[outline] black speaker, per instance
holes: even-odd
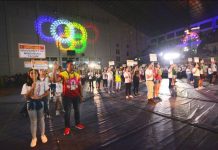
[[[67,52],[67,56],[75,56],[75,51],[73,50],[68,50]]]

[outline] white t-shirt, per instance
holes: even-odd
[[[24,95],[28,93],[28,91],[32,90],[31,89],[31,86],[29,86],[25,83],[23,86],[21,91],[21,95]]]
[[[88,75],[89,79],[92,79],[94,75],[94,73],[93,72],[89,72]]]
[[[210,68],[208,68],[208,73],[209,75],[213,73],[212,69]]]
[[[191,70],[188,68],[187,67],[186,72],[187,74],[191,74]]]
[[[213,72],[217,72],[217,68],[216,64],[211,64],[211,68]]]
[[[104,80],[108,79],[107,78],[107,73],[105,72],[102,73],[103,79]]]
[[[124,73],[125,83],[131,83],[132,81],[131,73],[130,72],[126,72],[126,70]]]
[[[108,79],[107,77],[108,80],[113,80],[113,73],[114,72],[110,71],[108,73],[107,71],[107,75]]]
[[[57,84],[56,82],[56,96],[61,96],[61,95],[63,91],[63,87],[62,83],[58,82]]]
[[[147,68],[145,73],[146,79],[146,81],[152,81],[153,79],[153,74],[154,76],[153,71],[154,70],[148,69]],[[150,77],[147,77],[148,76]]]

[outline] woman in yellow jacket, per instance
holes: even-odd
[[[121,88],[121,71],[118,70],[120,69],[116,69],[115,78],[116,87],[116,91],[119,92]]]

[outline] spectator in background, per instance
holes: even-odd
[[[153,83],[154,77],[154,70],[153,72],[154,68],[153,63],[149,64],[149,65],[145,72],[146,81],[147,91],[147,98],[149,102],[152,102],[154,97],[154,81]]]
[[[200,76],[200,72],[198,63],[195,63],[194,68],[192,70],[194,81],[194,88],[197,90],[199,90],[199,85],[198,87]]]
[[[158,97],[161,84],[162,78],[162,71],[159,64],[158,63],[155,67],[154,72],[154,98],[159,99],[161,98]]]
[[[133,98],[133,96],[131,94],[131,90],[132,76],[131,72],[130,67],[127,67],[124,73],[125,84],[126,90],[126,99]]]

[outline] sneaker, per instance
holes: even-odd
[[[31,147],[35,147],[37,143],[37,138],[33,138],[35,139],[32,139],[30,146]]]
[[[126,96],[126,99],[130,98],[128,97],[130,96]]]
[[[85,126],[81,123],[80,123],[75,126],[77,129],[81,129],[80,130],[85,128]]]
[[[41,137],[42,143],[47,143],[48,139],[47,139],[46,135],[42,135]]]
[[[69,135],[71,131],[70,128],[65,128],[64,133],[64,135]]]
[[[133,96],[131,95],[128,97],[133,98]]]

